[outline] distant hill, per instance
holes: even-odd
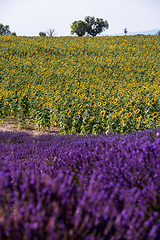
[[[140,34],[149,35],[153,35],[157,34],[158,31],[160,31],[160,29],[152,29],[152,30],[137,32],[128,32],[127,35],[135,35]],[[110,36],[115,36],[119,35],[120,36],[124,35],[124,33],[119,33],[115,34],[110,34]]]

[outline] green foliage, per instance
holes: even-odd
[[[160,35],[160,29],[157,33],[157,35]]]
[[[12,36],[17,36],[16,32],[12,32],[11,35]]]
[[[5,25],[4,27],[4,25],[0,23],[0,35],[11,35],[11,32],[9,28],[9,25]]]
[[[135,35],[137,36],[95,37],[56,37],[52,38],[48,37],[43,38],[39,37],[22,37],[0,36],[0,73],[0,120],[9,115],[15,117],[21,124],[27,119],[32,120],[41,129],[56,125],[60,126],[63,133],[74,133],[78,134],[85,133],[114,132],[126,133],[134,130],[154,128],[160,126],[160,88],[159,81],[160,77],[159,62],[159,36],[155,35],[151,36]]]
[[[84,22],[80,20],[78,21],[74,21],[71,26],[71,34],[74,35],[72,34],[77,34],[79,36],[84,36],[86,32],[87,28],[87,24]]]
[[[92,36],[93,36],[93,37],[109,28],[109,25],[106,19],[105,22],[102,18],[98,18],[94,19],[96,18],[94,17],[87,16],[86,18],[85,16],[85,22],[87,25],[87,33]]]
[[[44,32],[39,32],[39,36],[44,37],[46,36],[46,33]]]
[[[98,18],[87,16],[86,18],[85,16],[85,21],[80,20],[78,21],[74,21],[71,26],[71,34],[77,34],[79,36],[83,36],[87,33],[89,35],[93,36],[93,37],[100,33],[109,28],[109,25],[106,19],[105,22],[102,18]]]

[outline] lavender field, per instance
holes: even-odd
[[[150,130],[145,130],[124,135],[120,134],[78,135],[40,135],[36,137],[24,132],[0,132],[0,239],[15,240],[106,240],[123,240],[127,239],[134,240],[160,240],[160,126],[159,128]]]

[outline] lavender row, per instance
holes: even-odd
[[[160,239],[160,209],[159,205],[160,201],[160,128],[156,128],[158,129],[136,132],[126,135],[107,135],[87,136],[65,135],[43,135],[34,137],[26,133],[0,132],[0,239],[31,239],[44,239],[48,240],[53,239],[82,239],[86,240],[115,239],[155,239]]]

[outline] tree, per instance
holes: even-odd
[[[87,24],[81,20],[77,21],[74,21],[71,26],[71,34],[74,35],[72,34],[77,34],[79,36],[84,36],[86,32],[87,28]]]
[[[157,35],[160,35],[160,29],[157,33]]]
[[[4,27],[4,25],[0,23],[0,35],[11,35],[11,32],[9,28],[9,25],[5,25]]]
[[[71,34],[77,34],[79,36],[84,36],[86,32],[87,33],[93,37],[100,33],[109,28],[109,24],[108,24],[107,20],[103,20],[102,18],[98,18],[87,16],[84,21],[80,20],[78,21],[74,21],[71,26]]]
[[[46,31],[46,34],[49,36],[55,36],[56,35],[55,30],[56,29],[48,29],[50,30]]]
[[[46,36],[46,33],[44,32],[39,32],[39,36],[44,37]]]
[[[124,31],[125,37],[128,32],[127,28],[125,28]]]
[[[16,32],[12,32],[11,35],[12,36],[17,36]]]
[[[86,18],[85,16],[85,23],[87,24],[87,28],[86,32],[90,35],[93,36],[93,37],[109,28],[109,24],[108,24],[107,20],[103,20],[102,18],[98,18],[94,19],[96,18],[94,17],[87,16]]]

